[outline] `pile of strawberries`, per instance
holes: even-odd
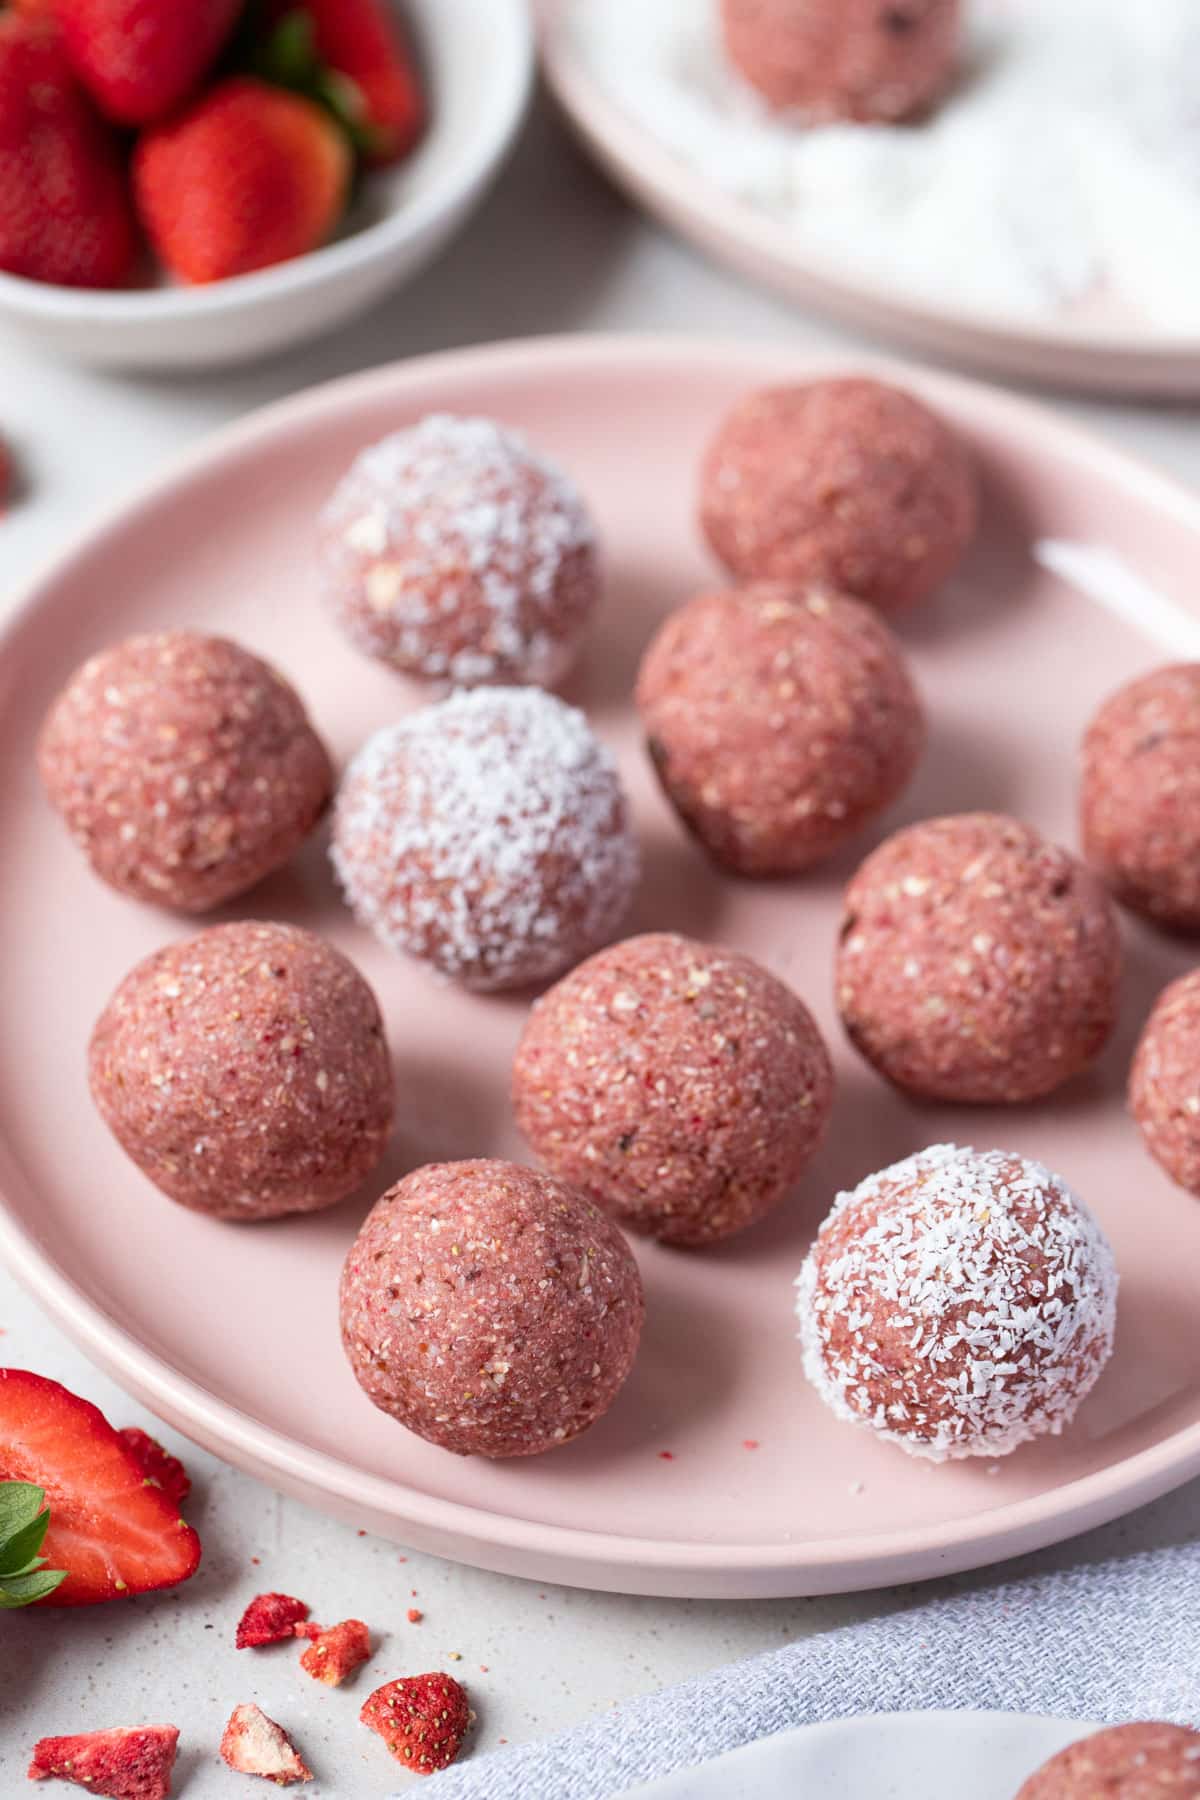
[[[344,214],[359,170],[393,162],[411,152],[425,127],[425,105],[420,81],[392,0],[13,0],[0,4],[0,269],[28,279],[76,287],[113,288],[127,285],[143,272],[147,242],[169,273],[185,283],[209,283],[269,266],[313,250],[328,239]]]

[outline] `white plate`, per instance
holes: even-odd
[[[932,355],[1013,377],[1116,394],[1143,393],[1173,398],[1200,395],[1200,334],[1160,336],[1133,317],[1067,317],[1028,324],[956,306],[950,279],[945,303],[903,298],[884,283],[844,267],[809,248],[775,219],[713,186],[620,106],[578,52],[566,16],[572,0],[534,0],[546,76],[581,139],[612,177],[644,207],[715,258],[800,304]]]
[[[862,1717],[803,1727],[744,1746],[697,1768],[682,1771],[627,1792],[620,1800],[939,1800],[1013,1800],[1023,1781],[1060,1749],[1099,1728],[1092,1724],[1006,1713],[930,1712]]]

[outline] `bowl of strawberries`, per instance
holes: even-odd
[[[363,309],[423,266],[460,226],[501,164],[527,107],[535,54],[525,0],[0,0],[0,315],[63,354],[113,367],[192,367],[249,360],[328,330]]]

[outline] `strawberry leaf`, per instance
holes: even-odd
[[[0,1581],[0,1610],[10,1610],[26,1607],[53,1594],[66,1578],[67,1571],[38,1570],[34,1572]]]
[[[12,1609],[28,1605],[51,1594],[66,1577],[67,1572],[43,1569],[40,1553],[50,1520],[43,1489],[31,1483],[3,1482],[0,1486],[0,1609]]]

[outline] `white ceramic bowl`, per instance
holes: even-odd
[[[47,285],[0,273],[0,316],[58,353],[109,367],[189,367],[250,360],[314,336],[347,319],[417,272],[456,231],[488,185],[511,144],[528,104],[534,62],[533,33],[526,0],[407,0],[431,89],[432,126],[418,151],[398,167],[373,173],[343,237],[316,252],[256,273],[201,287],[161,286],[123,291],[95,291]]]

